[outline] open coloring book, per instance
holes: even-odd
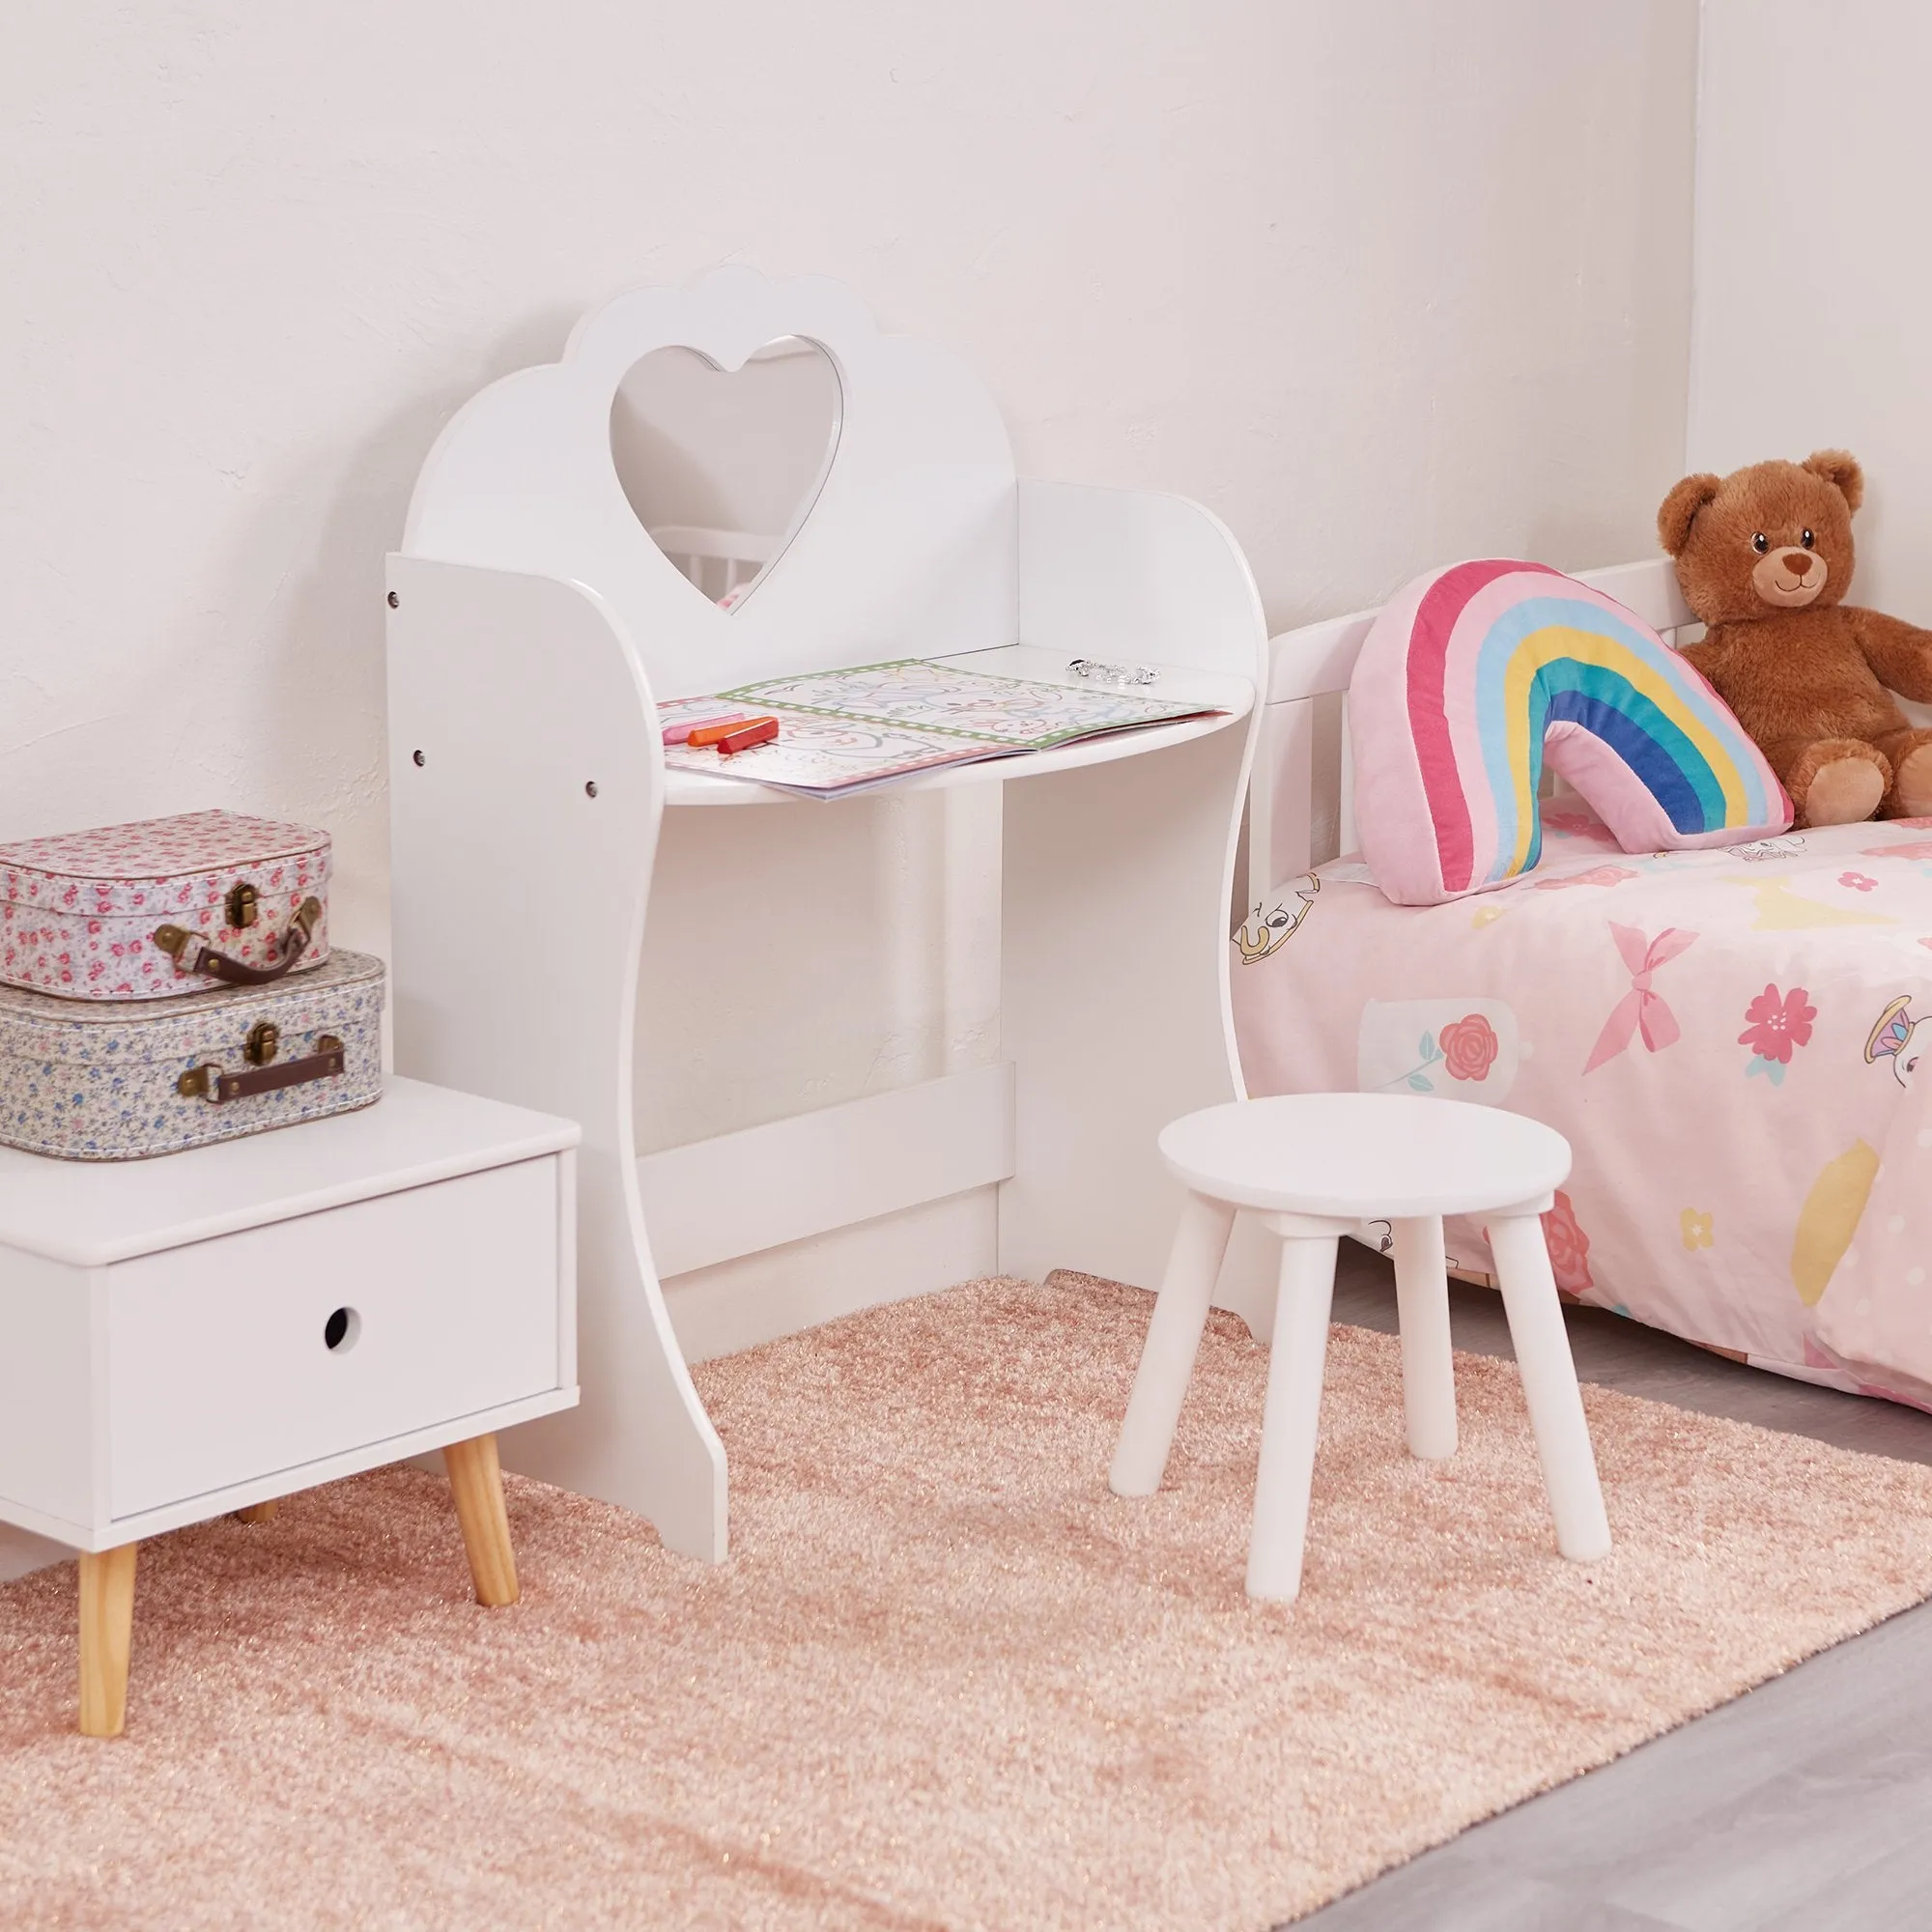
[[[666,747],[666,763],[677,768],[709,772],[820,796],[838,796],[924,770],[1053,748],[1084,738],[1214,714],[1212,706],[1152,698],[1118,689],[1074,687],[948,667],[940,661],[905,660],[761,681],[659,707],[667,724],[683,715],[713,715],[734,707],[780,720],[779,739],[727,757],[709,748]]]

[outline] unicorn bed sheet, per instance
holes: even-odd
[[[1536,869],[1494,893],[1421,908],[1392,905],[1358,861],[1341,861],[1289,883],[1257,909],[1237,935],[1233,975],[1236,1033],[1251,1093],[1378,1090],[1500,1105],[1544,1121],[1570,1138],[1576,1166],[1546,1223],[1559,1287],[1568,1293],[1786,1375],[1932,1407],[1932,819],[1795,832],[1719,850],[1628,856],[1586,810],[1545,811],[1546,854]],[[1479,1224],[1449,1224],[1451,1264],[1484,1275],[1492,1264]]]

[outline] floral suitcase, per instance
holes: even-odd
[[[263,984],[328,958],[327,909],[331,852],[327,833],[213,810],[0,846],[0,983],[79,1000],[130,1002],[195,993],[221,985]]]
[[[162,1154],[357,1109],[380,1098],[384,966],[374,957],[342,951],[320,967],[267,986],[214,990],[190,997],[122,1003],[75,1001],[0,986],[0,1144],[73,1160],[119,1160]]]

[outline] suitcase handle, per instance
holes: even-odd
[[[215,1105],[342,1074],[346,1071],[346,1055],[342,1039],[327,1034],[315,1040],[316,1052],[298,1060],[265,1065],[231,1074],[213,1063],[197,1065],[181,1074],[177,1083],[177,1092],[185,1098],[202,1098]]]
[[[253,968],[212,948],[205,934],[190,932],[171,924],[160,925],[152,935],[155,944],[173,958],[178,975],[202,974],[231,985],[259,985],[273,982],[288,974],[306,950],[324,910],[319,899],[313,896],[305,898],[291,919],[290,927],[280,943],[280,962],[270,968]]]

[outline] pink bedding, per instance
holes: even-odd
[[[1350,1090],[1424,1093],[1508,1108],[1546,1121],[1571,1139],[1576,1168],[1547,1223],[1559,1287],[1580,1298],[1787,1375],[1932,1406],[1932,820],[1795,832],[1722,850],[1628,856],[1585,810],[1547,811],[1545,858],[1531,874],[1482,897],[1419,908],[1390,904],[1357,861],[1340,861],[1284,886],[1240,930],[1233,977],[1236,1030],[1251,1093]],[[1451,1222],[1447,1241],[1456,1265],[1480,1274],[1492,1266],[1480,1225]]]

